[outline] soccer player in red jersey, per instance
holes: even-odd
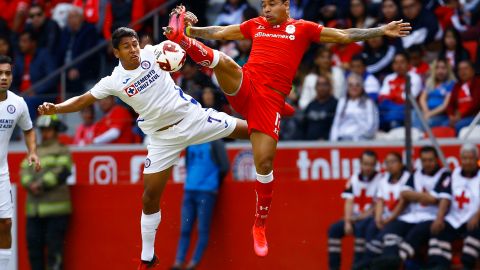
[[[271,204],[273,188],[273,164],[279,133],[281,115],[293,114],[293,109],[285,105],[285,98],[291,90],[293,78],[304,53],[312,42],[350,43],[380,36],[401,37],[408,35],[411,29],[410,24],[399,21],[395,21],[381,27],[366,29],[342,29],[328,28],[313,22],[289,18],[289,0],[262,0],[263,16],[251,19],[239,25],[200,27],[191,27],[196,21],[195,15],[186,11],[182,5],[173,10],[168,27],[164,28],[167,38],[181,45],[193,60],[199,64],[213,69],[220,86],[233,108],[247,119],[257,176],[255,189],[257,195],[256,216],[253,228],[254,249],[257,256],[267,256],[268,247],[265,235],[265,225]],[[248,62],[242,68],[229,57],[198,42],[194,38],[221,40],[231,40],[250,39],[254,41]]]

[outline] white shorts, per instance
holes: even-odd
[[[234,130],[236,126],[236,119],[229,115],[210,108],[206,109],[198,106],[198,110],[194,110],[185,118],[179,123],[165,130],[156,132],[150,135],[150,142],[147,147],[148,151],[147,157],[144,168],[144,174],[150,174],[162,171],[177,163],[181,152],[189,145],[199,144],[209,142],[229,136]]]
[[[13,216],[13,200],[10,181],[1,180],[0,183],[0,219],[12,218]]]

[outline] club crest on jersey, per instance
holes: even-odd
[[[129,96],[127,97],[131,97],[139,93],[139,91],[134,85],[133,83],[132,85],[131,85],[124,89],[125,93]]]
[[[7,112],[11,114],[14,114],[16,110],[15,106],[13,105],[8,105],[7,108]]]
[[[290,35],[295,33],[296,29],[297,28],[293,25],[289,25],[285,28],[287,29],[285,30],[287,34],[291,34]]]
[[[141,62],[141,67],[146,70],[147,68],[148,70],[151,66],[151,63],[148,61],[146,60]]]
[[[146,168],[150,167],[151,163],[151,161],[148,157],[145,161],[145,166],[144,164],[145,168]]]

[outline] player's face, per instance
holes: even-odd
[[[477,169],[478,165],[478,158],[473,151],[465,151],[460,155],[461,165],[462,169],[466,172],[470,172],[469,173],[473,172]]]
[[[403,167],[403,165],[399,159],[394,155],[388,155],[385,160],[386,168],[386,169],[390,174],[394,175],[398,174],[402,171]]]
[[[438,167],[438,163],[437,158],[436,158],[434,153],[432,152],[422,152],[420,156],[422,167],[425,172],[425,173],[430,174]]]
[[[125,37],[121,39],[118,49],[114,49],[114,53],[117,58],[119,58],[124,68],[129,69],[133,69],[137,68],[140,64],[140,48],[138,40],[134,37]]]
[[[6,63],[4,64],[0,64],[0,94],[2,94],[6,92],[10,87],[12,82],[13,77],[12,74],[12,68],[10,64]]]
[[[263,0],[262,3],[262,8],[263,14],[269,24],[274,25],[280,24],[287,20],[288,16],[289,2],[288,0],[284,2],[282,1],[284,0]]]
[[[367,155],[363,155],[361,161],[361,167],[362,175],[372,176],[375,171],[375,169],[377,161],[375,157]]]

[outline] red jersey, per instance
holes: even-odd
[[[107,131],[111,128],[116,128],[120,130],[120,136],[116,139],[109,143],[115,143],[119,144],[124,143],[134,143],[134,135],[132,130],[133,126],[133,119],[131,115],[128,110],[120,105],[115,105],[110,111],[95,124],[95,129],[94,136],[96,137],[102,134]]]
[[[246,21],[240,25],[240,29],[244,37],[253,41],[250,56],[243,68],[249,71],[258,81],[260,85],[277,90],[287,95],[291,92],[292,82],[304,53],[312,42],[319,42],[321,33],[323,26],[309,21],[290,19],[279,25],[270,25],[264,17],[258,17],[253,19]]]
[[[467,83],[457,82],[453,88],[449,104],[447,108],[448,115],[452,115],[458,110],[462,118],[469,116],[475,116],[480,110],[480,77],[476,77]]]

